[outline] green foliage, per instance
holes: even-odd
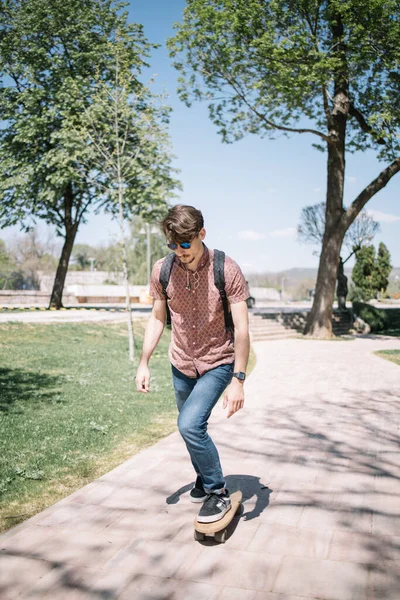
[[[78,0],[59,0],[49,3],[44,0],[28,0],[22,3],[16,0],[1,2],[0,49],[0,71],[3,81],[0,93],[1,117],[7,125],[0,132],[0,222],[3,226],[27,221],[29,217],[40,218],[56,226],[61,235],[68,219],[77,222],[84,221],[86,208],[92,201],[98,206],[101,199],[95,198],[88,179],[82,176],[82,170],[87,171],[81,149],[76,143],[76,135],[70,127],[70,119],[79,117],[92,100],[93,86],[99,75],[108,82],[115,75],[110,67],[109,40],[113,38],[117,29],[126,48],[126,54],[138,71],[142,70],[151,47],[144,36],[140,25],[126,23],[126,13],[118,14],[122,5],[104,0],[89,0],[83,3]],[[69,185],[72,189],[75,210],[66,215],[64,209],[64,194]]]
[[[19,269],[17,265],[8,252],[5,242],[0,239],[0,289],[20,289],[23,284],[23,273]]]
[[[389,282],[389,276],[392,269],[391,260],[390,254],[385,244],[382,241],[379,245],[376,261],[376,266],[374,274],[374,283],[375,289],[382,293],[386,292]]]
[[[2,0],[0,4],[0,118],[5,125],[0,131],[0,227],[19,223],[27,228],[37,218],[56,226],[57,232],[65,241],[51,300],[52,305],[60,306],[64,281],[72,246],[80,223],[85,222],[88,208],[92,207],[97,214],[101,209],[117,215],[116,194],[124,188],[123,218],[142,211],[151,216],[154,208],[165,202],[176,182],[170,176],[170,156],[166,153],[167,135],[159,123],[166,123],[167,108],[160,117],[154,106],[154,99],[140,78],[153,45],[145,38],[141,24],[127,24],[127,12],[120,10],[127,5],[111,0],[55,0],[50,3],[45,0]],[[152,143],[143,144],[143,128],[138,128],[134,117],[145,115],[153,130],[158,127],[159,135],[152,138]],[[113,136],[126,150],[125,157],[138,158],[133,169],[132,162],[118,160],[118,186],[115,179],[115,143],[110,145]],[[123,90],[116,81],[116,55],[121,74],[130,85]],[[113,120],[117,104],[121,123],[122,141]],[[91,132],[89,136],[88,117],[89,113]],[[131,102],[132,93],[137,100]]]
[[[356,261],[352,273],[352,279],[359,294],[359,299],[365,300],[369,300],[376,297],[376,292],[374,284],[374,275],[376,266],[375,263],[375,249],[373,245],[369,246],[364,246],[356,252]]]
[[[364,321],[370,325],[372,332],[377,332],[382,331],[389,327],[389,319],[386,311],[382,309],[378,309],[371,305],[357,301],[353,301],[352,305],[354,313]]]
[[[380,158],[393,159],[400,147],[398,132],[400,125],[400,80],[398,76],[400,36],[400,20],[392,16],[398,14],[398,0],[311,0],[296,2],[288,0],[189,0],[181,23],[176,24],[176,36],[169,40],[170,51],[180,75],[179,95],[189,106],[194,99],[209,102],[209,113],[224,141],[230,142],[250,133],[273,136],[277,128],[288,134],[300,121],[312,124],[323,134],[327,131],[327,110],[331,110],[337,84],[348,83],[350,100],[365,119],[369,131],[364,130],[355,116],[349,121],[346,146],[348,150],[379,149]],[[377,142],[382,136],[386,142],[383,146]],[[343,34],[338,33],[339,24],[343,24]]]
[[[373,245],[363,247],[356,252],[356,262],[352,272],[352,279],[355,285],[351,290],[350,299],[356,299],[367,301],[377,297],[377,294],[384,294],[388,286],[389,282],[388,278],[392,267],[390,263],[390,254],[385,245],[381,242],[379,246],[378,254],[376,257],[376,251]]]
[[[107,271],[110,273],[109,284],[116,282],[112,275],[121,274],[121,246],[119,242],[104,246],[97,247],[84,244],[75,244],[72,254],[74,265],[71,267],[77,270],[90,270],[90,264],[89,257],[94,258],[94,268],[98,271]],[[129,282],[133,285],[144,285],[147,281],[147,246],[146,223],[141,217],[134,217],[131,222],[130,229],[130,234],[126,240]],[[156,261],[164,256],[168,253],[164,237],[158,228],[151,224],[150,229],[150,264],[153,265]]]
[[[87,244],[74,244],[73,250],[71,254],[71,265],[74,269],[79,271],[84,270],[88,270],[91,265],[91,261],[88,259],[91,257],[96,258],[93,256],[92,247]]]
[[[91,103],[77,119],[75,115],[69,115],[69,126],[76,134],[75,142],[89,172],[91,185],[103,199],[107,211],[115,216],[128,218],[135,214],[143,215],[148,219],[155,219],[167,210],[167,199],[173,196],[173,191],[180,183],[171,176],[174,170],[171,166],[172,156],[166,127],[168,123],[170,108],[164,105],[163,98],[152,93],[149,86],[142,85],[138,78],[138,71],[132,67],[129,57],[117,31],[116,39],[109,43],[109,69],[114,69],[114,78],[110,81],[104,81],[100,76],[94,84]]]
[[[146,229],[145,221],[137,217],[132,220],[130,235],[127,247],[127,254],[129,274],[129,280],[131,284],[142,285],[146,283],[148,278],[147,267],[147,235],[144,233]],[[166,255],[169,251],[165,244],[165,237],[158,228],[150,225],[150,264],[151,266],[159,259]]]

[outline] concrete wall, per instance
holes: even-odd
[[[68,271],[66,278],[65,287],[67,292],[70,285],[102,285],[106,281],[111,281],[121,285],[123,282],[123,273],[113,273],[101,271],[95,271],[91,272],[87,271]],[[50,274],[42,272],[38,272],[40,283],[40,291],[44,292],[51,293],[52,288],[55,276],[55,272]]]
[[[251,296],[255,297],[256,303],[256,307],[259,302],[270,301],[276,301],[281,300],[281,296],[279,291],[273,288],[251,287],[249,289]]]
[[[44,292],[37,290],[0,290],[0,306],[4,306],[9,305],[14,306],[18,305],[29,306],[41,306],[46,307],[49,305],[50,297],[50,293]],[[78,301],[74,295],[67,293],[63,295],[63,302],[67,305],[77,305]]]

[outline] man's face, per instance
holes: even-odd
[[[174,251],[176,255],[184,265],[189,265],[195,261],[197,257],[201,254],[203,249],[202,242],[205,236],[205,232],[204,227],[200,232],[194,239],[190,240],[191,245],[189,249],[184,249],[179,245]],[[186,241],[185,239],[181,241]]]

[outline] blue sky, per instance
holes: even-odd
[[[253,135],[231,145],[223,144],[208,117],[206,105],[196,103],[189,110],[176,96],[176,75],[165,47],[165,40],[173,33],[172,24],[180,20],[185,0],[131,0],[130,5],[130,20],[142,23],[148,39],[163,45],[154,54],[151,71],[158,74],[157,81],[166,87],[170,95],[168,102],[173,108],[170,127],[173,150],[183,186],[179,201],[201,209],[205,218],[207,234],[206,242],[210,247],[221,248],[241,265],[244,271],[276,271],[293,267],[317,267],[318,259],[313,254],[313,247],[299,243],[296,238],[296,231],[302,206],[324,201],[326,186],[326,155],[311,147],[316,137],[310,134],[293,134],[289,139],[278,134],[275,140],[261,139]],[[393,266],[400,266],[400,173],[386,187],[368,203],[368,209],[380,223],[382,229],[373,242],[384,241],[391,252]],[[376,160],[373,152],[346,155],[345,205],[349,203],[385,166]],[[76,242],[105,245],[117,235],[118,227],[107,215],[91,216],[89,224],[81,226]],[[0,238],[10,239],[18,230],[11,228],[0,231]]]

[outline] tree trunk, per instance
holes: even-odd
[[[345,150],[346,128],[350,108],[348,76],[346,58],[346,46],[344,40],[344,28],[339,13],[333,21],[332,30],[332,37],[335,43],[335,53],[339,64],[335,75],[334,94],[334,107],[327,120],[330,141],[327,145],[328,155],[326,209],[325,228],[317,278],[316,291],[312,309],[308,317],[304,334],[320,338],[332,338],[332,316],[338,265],[339,265],[341,247],[346,229],[343,205],[344,178],[345,172]]]
[[[320,259],[316,287],[316,291],[312,309],[308,317],[305,332],[306,335],[323,339],[332,337],[332,320],[333,306],[340,253],[343,237],[339,231],[334,231],[329,235],[325,235]]]
[[[65,238],[54,282],[50,301],[49,308],[53,308],[58,309],[62,308],[62,298],[69,262],[75,239],[79,224],[79,220],[73,221],[72,214],[72,209],[74,201],[74,196],[71,182],[69,183],[64,194],[64,210]]]
[[[340,258],[340,252],[345,232],[342,203],[345,165],[344,154],[344,143],[337,143],[328,146],[328,174],[325,229],[319,265],[314,302],[306,323],[305,335],[321,338],[332,338],[332,316],[338,265]]]
[[[74,225],[71,229],[67,230],[63,247],[57,269],[52,291],[49,308],[61,309],[63,305],[62,298],[69,262],[75,239],[77,230],[77,225]]]
[[[132,317],[132,311],[130,297],[129,280],[128,275],[127,256],[125,236],[122,205],[123,206],[122,188],[120,186],[119,191],[119,222],[121,234],[122,261],[123,269],[123,275],[126,293],[126,306],[128,330],[129,352],[129,360],[133,362],[134,360],[134,341]]]
[[[308,317],[304,334],[312,337],[323,338],[332,338],[332,317],[338,266],[340,258],[340,252],[345,232],[342,203],[345,165],[344,154],[344,143],[337,143],[328,146],[328,176],[326,210],[326,221],[317,279],[315,296],[311,312]]]

